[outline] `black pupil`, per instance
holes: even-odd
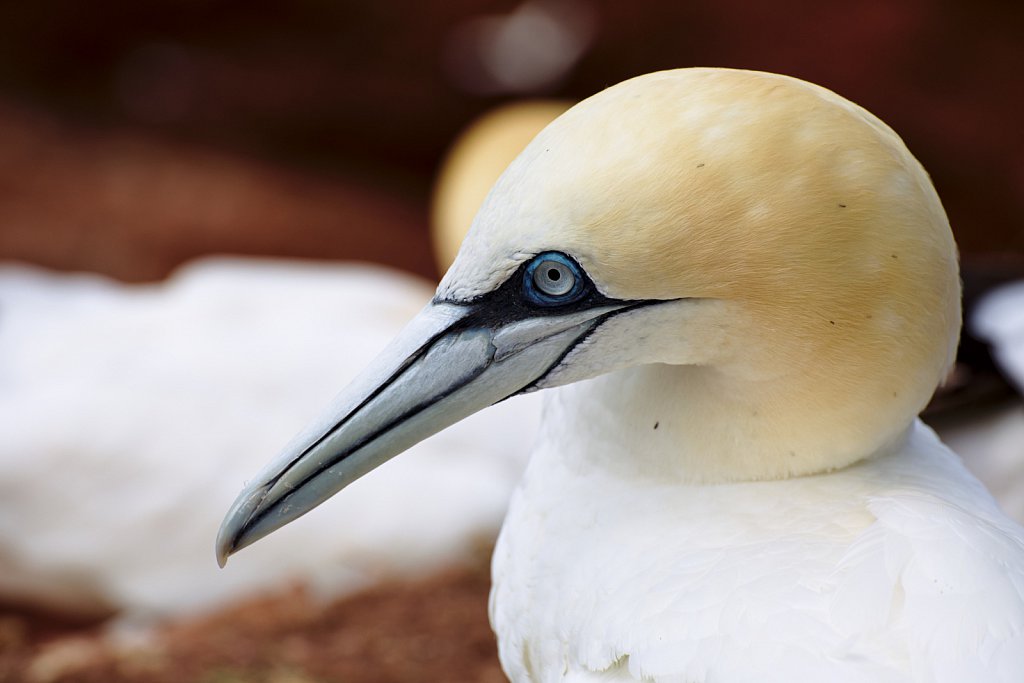
[[[560,273],[556,268],[551,268],[548,272],[548,277],[553,281],[557,281],[561,278]]]

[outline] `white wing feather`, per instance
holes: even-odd
[[[654,483],[626,486],[597,474],[559,471],[557,454],[538,453],[514,502],[496,552],[492,619],[499,636],[503,663],[513,681],[627,680],[690,683],[718,681],[941,682],[981,681],[1018,683],[1024,679],[1024,531],[1001,514],[989,495],[925,426],[919,424],[902,452],[829,475],[776,482],[683,488]]]

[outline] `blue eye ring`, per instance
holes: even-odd
[[[549,251],[538,254],[528,263],[523,275],[523,293],[526,300],[533,304],[541,306],[559,306],[578,301],[587,291],[587,279],[581,267],[571,258],[560,252]]]

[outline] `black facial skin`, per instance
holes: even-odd
[[[290,464],[265,485],[268,492],[284,473],[337,430],[400,377],[442,338],[469,329],[480,328],[497,329],[526,319],[552,315],[563,315],[609,305],[621,305],[625,307],[601,315],[583,324],[580,334],[550,366],[539,371],[537,378],[527,385],[512,392],[502,400],[535,390],[538,384],[605,321],[614,315],[640,307],[663,302],[659,300],[644,300],[624,301],[610,298],[601,294],[583,269],[572,257],[558,252],[544,252],[523,264],[503,283],[496,289],[469,300],[433,299],[435,304],[442,303],[466,308],[468,313],[430,338],[414,352],[379,386],[356,407],[325,431],[323,435],[294,457]],[[345,450],[336,454],[315,471],[296,484],[297,489],[326,470],[336,466],[346,458],[400,423],[414,416],[472,381],[491,366],[484,364],[465,377],[461,383],[444,393],[425,396],[423,401],[407,410]],[[577,279],[576,285],[563,297],[539,297],[531,290],[531,266],[553,257],[569,266]],[[246,527],[250,527],[288,501],[288,495],[262,511],[247,522]]]
[[[583,269],[572,257],[560,252],[543,252],[523,264],[496,289],[468,300],[434,299],[434,303],[441,303],[470,307],[475,310],[441,334],[466,328],[487,326],[495,329],[524,319],[550,314],[563,315],[601,306],[626,302],[607,297],[598,292],[592,281]],[[559,261],[568,265],[573,269],[577,278],[577,285],[562,304],[557,297],[544,297],[547,301],[540,301],[537,296],[530,296],[531,283],[529,272],[534,264],[549,257],[557,257]]]

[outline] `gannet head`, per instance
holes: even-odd
[[[605,376],[589,386],[624,415],[615,426],[625,429],[656,405],[677,441],[664,458],[678,455],[696,482],[782,477],[837,469],[877,452],[902,435],[952,363],[960,321],[956,250],[944,211],[925,172],[894,133],[873,115],[821,87],[778,75],[718,69],[688,69],[651,74],[621,83],[573,107],[538,135],[495,184],[434,300],[365,375],[342,394],[325,419],[299,436],[241,495],[222,526],[218,549],[221,559],[307,511],[383,461],[464,416],[515,393]]]

